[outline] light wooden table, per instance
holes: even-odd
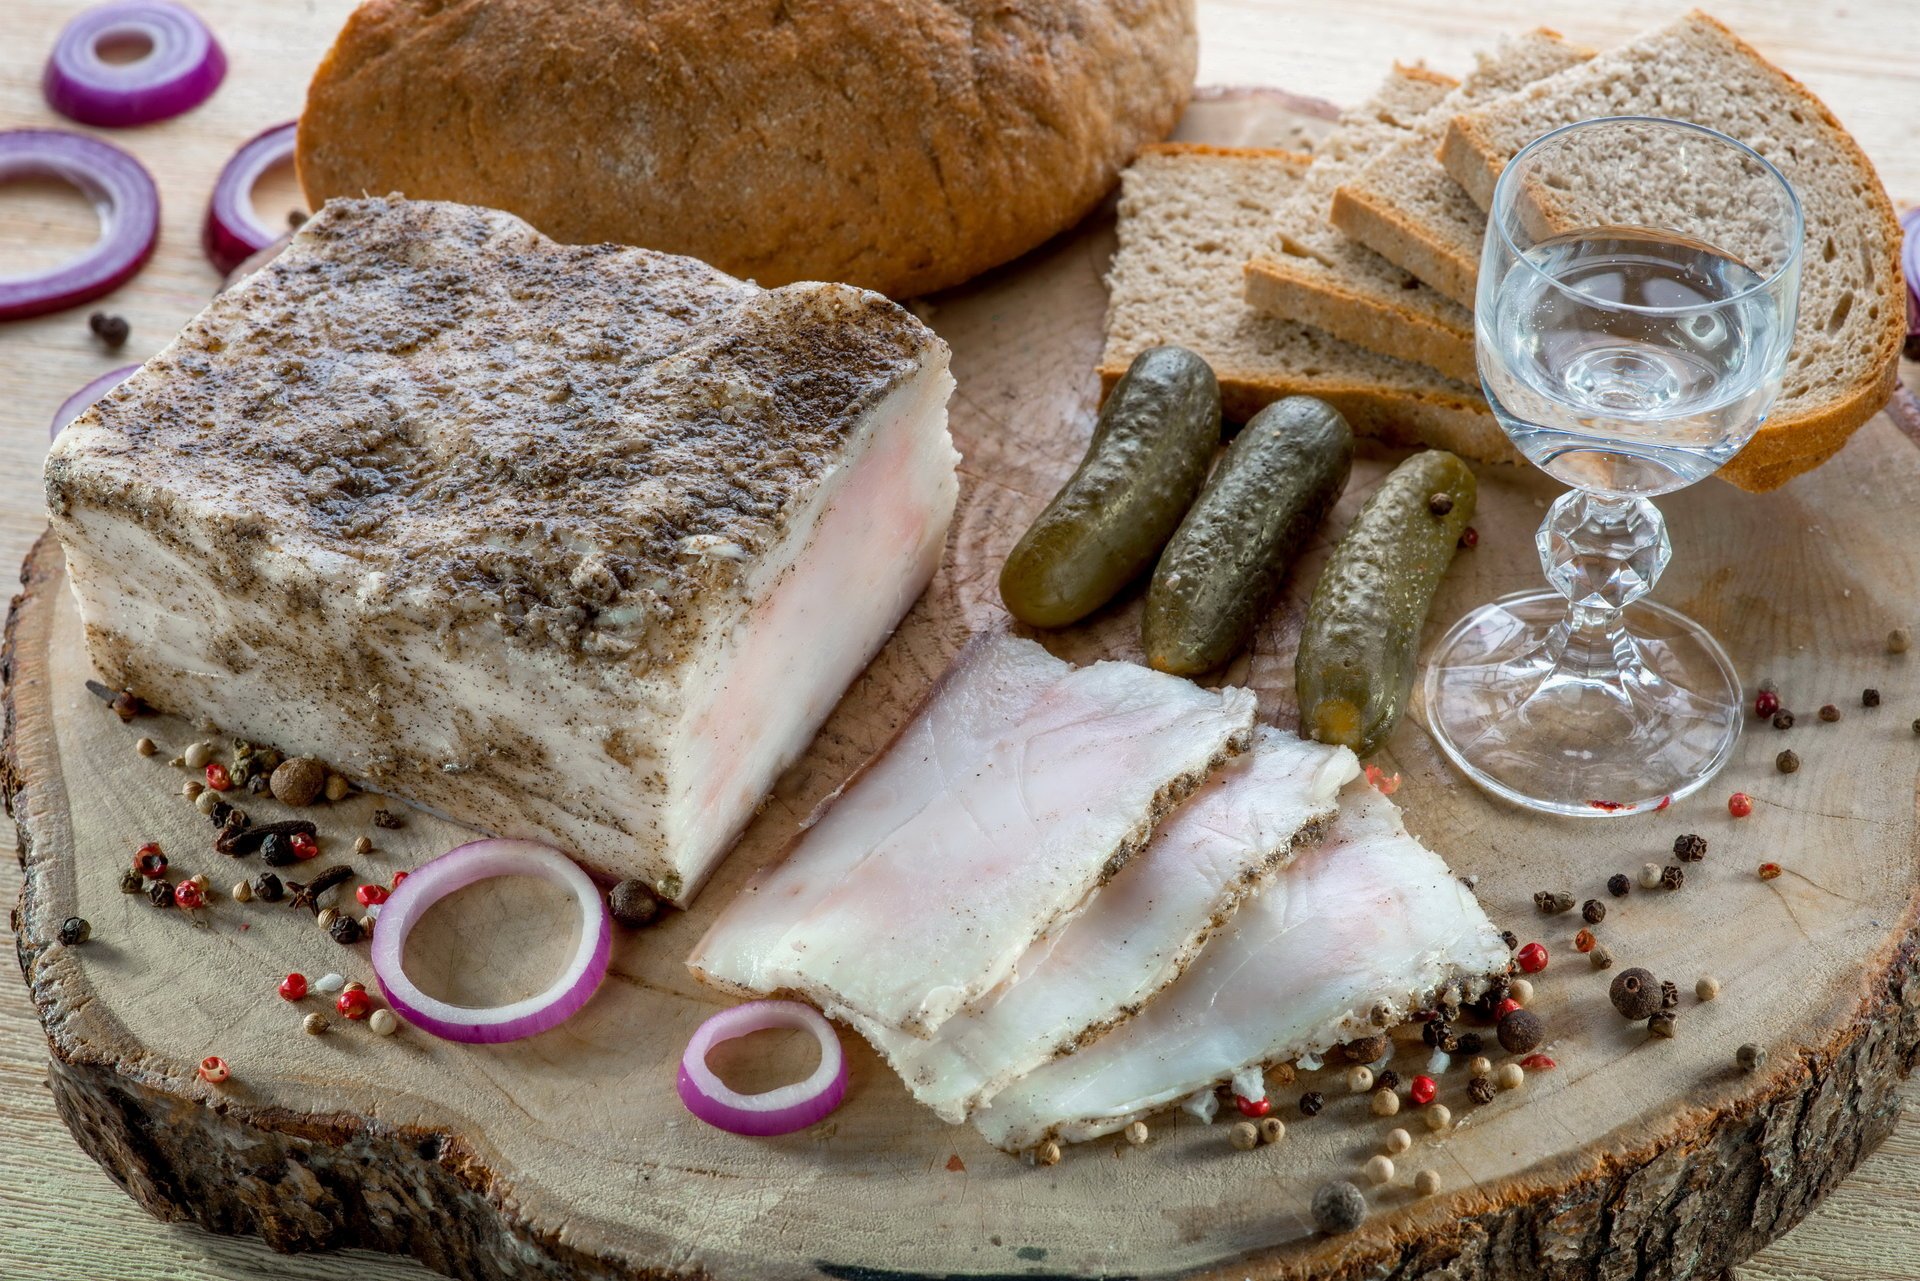
[[[218,280],[198,250],[199,226],[212,177],[232,147],[262,127],[296,114],[306,77],[352,0],[193,0],[225,41],[233,65],[229,81],[212,102],[176,123],[114,135],[152,168],[163,192],[164,225],[161,249],[139,278],[110,302],[133,323],[133,337],[117,357],[102,353],[84,331],[85,310],[0,327],[0,565],[15,566],[43,525],[38,474],[50,415],[66,393],[107,368],[147,357],[208,298]],[[414,1265],[365,1254],[279,1258],[256,1243],[153,1223],[79,1151],[55,1116],[45,1085],[45,1042],[18,980],[0,973],[0,1277],[100,1281],[117,1279],[273,1277],[280,1281],[425,1277]],[[1202,0],[1202,82],[1277,85],[1343,102],[1363,96],[1396,58],[1458,72],[1498,34],[1545,22],[1588,44],[1609,44],[1680,13],[1682,4],[1619,0],[1604,7],[1576,0],[1346,0],[1338,5],[1277,0]],[[1714,11],[1817,92],[1858,136],[1896,197],[1920,198],[1920,130],[1912,121],[1920,96],[1920,5],[1852,3],[1847,0],[1725,0]],[[1740,1281],[1913,1281],[1920,1276],[1920,1088],[1915,1088],[1903,1128],[1803,1226],[1739,1271]],[[0,127],[59,125],[38,96],[39,62],[75,0],[0,0]],[[27,185],[0,190],[0,275],[53,259],[88,240],[92,220],[83,206],[57,189]],[[0,897],[11,903],[19,880],[14,862],[0,859]],[[262,210],[288,207],[290,186],[262,192]]]

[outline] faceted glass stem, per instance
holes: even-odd
[[[1642,659],[1622,613],[1628,605],[1649,593],[1671,557],[1671,546],[1662,514],[1650,501],[1640,498],[1619,498],[1573,489],[1556,500],[1536,534],[1536,543],[1547,580],[1569,601],[1566,616],[1545,638],[1546,652],[1560,677],[1612,685],[1642,669]]]

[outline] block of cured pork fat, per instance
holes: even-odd
[[[1131,1016],[1183,971],[1212,936],[1269,875],[1318,838],[1337,813],[1340,789],[1360,773],[1355,754],[1261,725],[1249,751],[1227,762],[1157,827],[1150,841],[1084,909],[1053,934],[1032,944],[1006,984],[923,1040],[855,1018],[851,1020],[890,1062],[916,1098],[950,1122],[958,1122],[1010,1081],[1057,1056],[1083,1047]]]
[[[1032,642],[993,632],[970,641],[898,739],[829,801],[782,862],[763,870],[719,916],[688,962],[698,977],[737,993],[795,993],[833,1015],[924,1038],[1014,974],[1036,940],[1063,925],[1146,843],[1154,825],[1221,762],[1249,746],[1255,701],[1243,688],[1213,691],[1135,664],[1106,661],[1075,669]]]
[[[1374,1005],[1384,1002],[1406,1015],[1431,1005],[1444,985],[1462,985],[1474,997],[1511,963],[1507,946],[1470,891],[1402,825],[1398,808],[1363,782],[1348,785],[1340,814],[1323,840],[1305,851],[1239,910],[1181,977],[1130,1020],[1075,1054],[1048,1063],[1006,1087],[972,1117],[986,1139],[1007,1151],[1022,1151],[1049,1138],[1082,1141],[1119,1130],[1133,1120],[1232,1080],[1256,1082],[1265,1067],[1327,1052],[1334,1045],[1378,1031],[1368,1020]]]
[[[666,899],[686,903],[934,573],[956,498],[956,456],[946,425],[948,349],[924,324],[876,294],[824,283],[764,290],[691,260],[618,246],[560,246],[497,211],[392,198],[330,202],[274,260],[220,296],[145,367],[61,434],[45,466],[47,500],[101,677],[165,711],[211,720],[227,732],[324,759],[349,777],[496,834],[550,840],[609,875],[645,877]]]

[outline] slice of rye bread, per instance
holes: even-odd
[[[1111,389],[1141,350],[1176,343],[1207,359],[1219,379],[1226,417],[1242,422],[1270,402],[1296,393],[1318,397],[1335,406],[1355,430],[1396,443],[1433,445],[1482,461],[1514,461],[1517,457],[1477,390],[1423,366],[1367,352],[1314,328],[1254,311],[1241,298],[1242,266],[1267,237],[1274,209],[1296,190],[1312,158],[1283,151],[1173,143],[1148,146],[1123,175],[1116,251],[1108,275],[1107,338],[1099,369],[1104,392]]]
[[[1822,103],[1713,18],[1696,10],[1663,29],[1494,104],[1459,115],[1450,122],[1440,153],[1441,164],[1483,209],[1490,204],[1495,182],[1510,157],[1533,138],[1564,124],[1598,116],[1632,114],[1668,117],[1705,124],[1745,141],[1778,167],[1800,195],[1806,231],[1798,318],[1783,387],[1767,423],[1720,475],[1745,489],[1770,489],[1832,457],[1854,431],[1884,406],[1895,386],[1906,317],[1898,254],[1902,236],[1892,205],[1870,161]]]
[[[1404,73],[1398,68],[1386,88],[1362,109],[1346,115],[1327,140],[1343,144],[1343,156],[1318,155],[1296,194],[1276,216],[1276,228],[1264,253],[1246,264],[1245,298],[1258,309],[1318,327],[1369,350],[1416,360],[1454,378],[1476,380],[1471,309],[1422,284],[1416,277],[1335,229],[1328,219],[1329,205],[1341,182],[1359,172],[1380,152],[1408,141],[1431,153],[1455,112],[1484,103],[1593,57],[1592,51],[1570,43],[1544,27],[1503,42],[1495,52],[1481,55],[1473,73],[1426,111],[1405,123],[1376,108]]]

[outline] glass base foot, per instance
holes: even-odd
[[[1424,685],[1426,719],[1442,750],[1477,784],[1495,795],[1534,810],[1577,816],[1617,816],[1657,809],[1702,787],[1727,761],[1741,729],[1745,701],[1735,670],[1722,648],[1699,624],[1662,605],[1638,601],[1624,609],[1625,652],[1557,664],[1549,653],[1549,636],[1567,617],[1568,599],[1555,591],[1508,596],[1465,616],[1441,640],[1429,662]]]

